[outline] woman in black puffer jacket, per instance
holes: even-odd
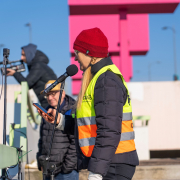
[[[65,121],[64,132],[71,134],[75,133],[75,138],[78,160],[78,170],[84,169],[88,169],[89,173],[88,180],[131,180],[134,174],[136,167],[139,163],[138,157],[135,146],[133,125],[132,118],[132,113],[131,100],[129,94],[128,88],[122,74],[119,70],[113,63],[110,57],[108,57],[108,41],[106,37],[99,28],[93,28],[91,29],[83,30],[77,37],[74,43],[75,56],[75,60],[79,62],[80,68],[83,72],[83,76],[81,90],[78,96],[76,110],[76,118],[66,118]],[[54,110],[50,109],[49,113],[55,114]],[[73,126],[75,127],[75,131],[71,128]],[[46,121],[49,121],[46,116]]]

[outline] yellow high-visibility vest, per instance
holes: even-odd
[[[93,151],[95,145],[97,133],[96,116],[94,106],[94,90],[96,82],[99,76],[105,72],[109,70],[116,74],[121,78],[123,83],[127,90],[127,97],[125,105],[123,107],[123,113],[121,131],[121,137],[117,148],[115,154],[123,153],[132,151],[136,150],[134,140],[135,137],[133,127],[132,116],[132,112],[131,101],[129,97],[129,92],[125,81],[121,73],[117,67],[113,64],[114,65],[109,65],[104,67],[97,72],[91,81],[86,91],[82,101],[81,107],[80,109],[76,111],[77,120],[79,137],[79,143],[81,150],[86,157],[90,157]]]

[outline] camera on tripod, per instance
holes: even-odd
[[[25,66],[22,60],[10,61],[7,59],[6,60],[6,65],[10,64],[8,65],[10,66],[6,66],[6,70],[7,68],[10,69],[15,70],[17,72],[21,72],[25,71]],[[3,50],[3,55],[4,57],[8,57],[10,52],[10,50],[5,48]],[[5,74],[5,69],[3,66],[1,69],[1,72],[4,76]],[[3,60],[1,63],[0,61],[0,65],[4,65],[5,62]],[[9,71],[7,69],[6,73],[7,75]],[[19,64],[16,64],[17,63]]]

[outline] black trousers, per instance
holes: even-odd
[[[109,169],[105,177],[103,177],[103,180],[131,180],[135,172],[136,166],[125,164],[111,164]]]

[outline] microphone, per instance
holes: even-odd
[[[73,65],[69,65],[66,69],[66,72],[62,75],[53,83],[42,92],[41,95],[42,93],[45,94],[47,93],[52,89],[58,84],[62,82],[69,76],[75,76],[73,75],[77,74],[78,70],[77,66],[75,64],[71,64]]]

